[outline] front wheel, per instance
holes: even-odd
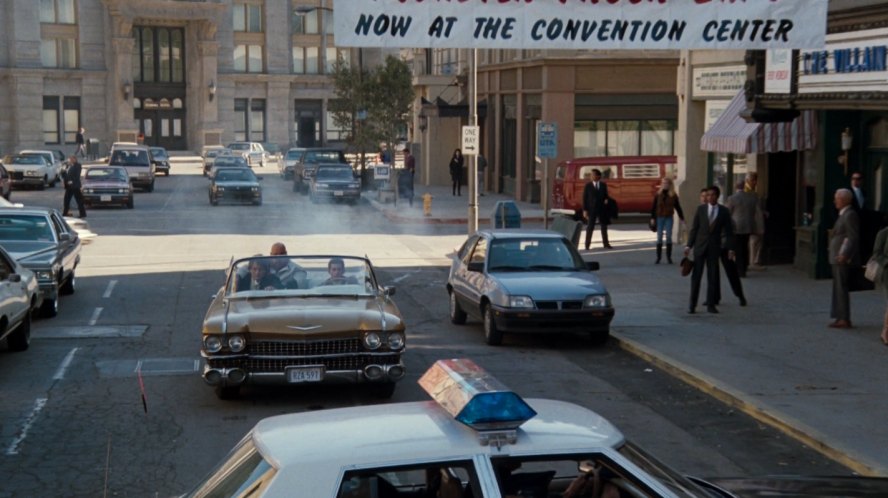
[[[146,189],[147,193],[148,191],[149,193],[154,191],[155,183],[153,179]]]
[[[461,308],[458,302],[454,291],[450,291],[449,295],[450,307],[450,319],[453,324],[463,325],[466,322],[467,316],[465,312]]]
[[[30,344],[31,330],[31,313],[27,312],[17,330],[9,335],[7,339],[7,343],[10,350],[18,352],[27,350]]]
[[[129,198],[126,203],[126,208],[129,209],[133,209],[134,207],[134,203],[133,198]]]
[[[73,269],[69,277],[59,289],[60,294],[65,295],[69,295],[74,293],[76,289],[76,283],[75,274]]]
[[[484,306],[483,323],[486,343],[490,345],[499,345],[502,343],[503,333],[497,328],[493,313],[492,305],[488,304]]]
[[[40,314],[45,317],[53,317],[57,316],[58,312],[58,299],[45,299],[40,309]]]

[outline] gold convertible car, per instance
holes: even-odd
[[[404,377],[405,369],[401,356],[405,347],[405,326],[399,310],[391,298],[396,288],[379,286],[371,263],[367,258],[340,256],[259,256],[233,261],[227,272],[225,285],[216,293],[203,322],[201,353],[205,360],[202,376],[222,399],[236,397],[244,384],[365,383],[376,396],[391,397],[397,381]]]

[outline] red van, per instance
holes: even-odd
[[[607,183],[609,196],[616,200],[620,213],[649,213],[655,193],[663,177],[668,175],[675,179],[677,158],[673,156],[612,156],[610,157],[598,157],[576,158],[561,162],[556,166],[552,195],[552,209],[573,211],[578,220],[582,215],[583,189],[590,178],[593,168],[601,171],[603,180]]]

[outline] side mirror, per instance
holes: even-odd
[[[467,267],[468,271],[475,272],[483,272],[484,267],[484,263],[482,262],[470,262]]]
[[[21,275],[19,274],[13,273],[8,276],[8,278],[9,282],[16,283],[21,282]]]
[[[599,262],[595,261],[588,261],[587,260],[586,265],[587,270],[592,271],[597,271],[601,268]]]
[[[385,296],[394,296],[396,293],[396,287],[394,286],[387,286],[383,288],[383,292]]]
[[[258,181],[263,181],[264,179],[264,178],[260,176],[258,177],[257,178]]]
[[[67,242],[71,240],[71,235],[68,233],[61,233],[60,235],[59,233],[59,238],[60,242]]]

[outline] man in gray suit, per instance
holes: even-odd
[[[851,190],[842,188],[837,190],[834,196],[834,203],[839,215],[833,227],[831,237],[829,241],[829,262],[832,266],[833,282],[833,287],[831,309],[831,318],[836,319],[828,326],[832,328],[851,328],[850,313],[849,282],[849,270],[855,266],[860,266],[859,249],[859,215],[851,206],[853,199],[853,194]]]
[[[764,232],[757,225],[758,221],[762,218],[761,205],[757,196],[754,192],[748,192],[744,191],[745,183],[741,181],[737,183],[735,193],[726,200],[725,205],[730,210],[733,223],[735,240],[734,245],[736,249],[736,263],[741,277],[746,277],[747,269],[750,263],[749,246],[750,234]]]
[[[688,313],[695,313],[704,266],[707,271],[707,311],[711,313],[719,313],[715,305],[718,299],[719,275],[719,260],[722,250],[722,240],[725,240],[724,246],[729,250],[728,255],[731,260],[735,259],[733,248],[733,234],[731,217],[728,209],[718,204],[720,189],[716,186],[711,186],[708,190],[707,203],[698,207],[689,233],[688,242],[684,252],[686,257],[693,248],[694,258],[694,265],[692,275],[691,292]]]

